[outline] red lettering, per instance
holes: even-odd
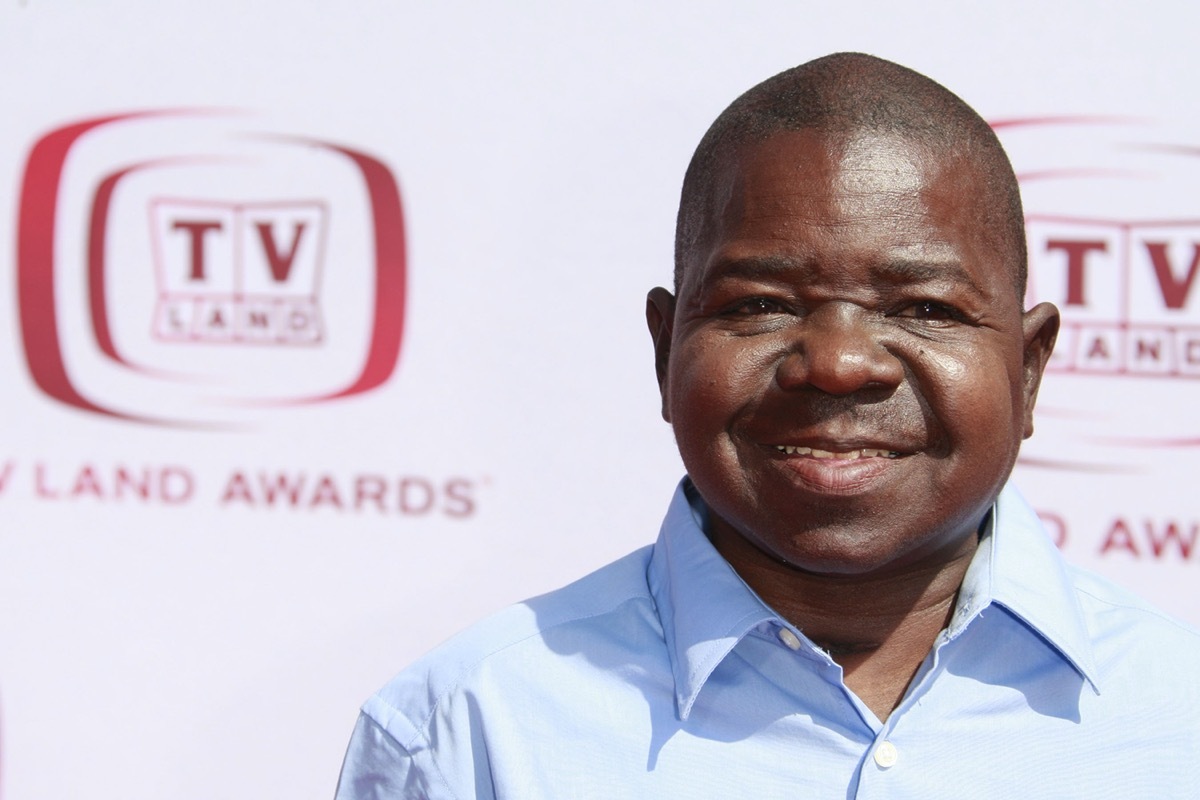
[[[445,512],[447,516],[456,517],[467,517],[474,513],[476,503],[471,495],[472,483],[465,479],[450,479],[445,486],[446,501]]]
[[[99,499],[103,499],[103,493],[98,479],[92,466],[84,466],[77,476],[76,481],[71,491],[72,496],[79,496],[85,494],[89,494]]]
[[[275,240],[272,223],[267,222],[255,223],[272,276],[275,281],[281,283],[287,280],[291,270],[306,223],[299,222],[295,224],[291,245],[285,254],[280,252]]]
[[[183,503],[191,499],[194,489],[194,482],[190,473],[180,467],[149,468],[136,469],[124,466],[100,469],[93,465],[85,465],[79,468],[69,491],[62,492],[51,486],[48,478],[49,470],[45,464],[37,463],[34,468],[36,496],[43,499],[76,499],[89,497],[99,501],[135,499],[145,502],[159,501],[169,504]],[[0,474],[0,492],[2,492],[14,465],[9,463]]]
[[[298,476],[294,482],[286,475],[282,473],[276,475],[272,482],[265,473],[260,473],[259,477],[264,497],[268,505],[274,505],[277,498],[286,498],[289,504],[295,507],[299,502],[299,497],[304,487],[305,479],[303,475]]]
[[[365,475],[357,478],[355,482],[355,495],[354,506],[356,510],[361,510],[366,501],[373,501],[380,511],[386,511],[385,501],[386,481],[381,476]]]
[[[222,328],[226,327],[226,323],[220,307],[214,307],[207,323],[207,327],[211,329],[216,328]]]
[[[299,309],[293,309],[289,315],[288,320],[290,327],[293,331],[303,331],[308,330],[311,326],[311,316],[306,312]]]
[[[1105,340],[1101,337],[1095,337],[1087,352],[1087,359],[1094,359],[1099,358],[1107,361],[1110,357]]]
[[[1135,360],[1143,360],[1148,358],[1154,361],[1161,361],[1162,356],[1161,354],[1162,340],[1149,341],[1143,338],[1136,339],[1136,347],[1134,355]]]
[[[343,503],[341,499],[335,483],[331,477],[327,475],[322,475],[318,482],[317,486],[310,501],[309,506],[313,508],[323,504],[331,505],[339,509],[343,509]]]
[[[1046,251],[1062,250],[1066,255],[1067,263],[1067,288],[1065,305],[1085,306],[1085,267],[1087,254],[1094,251],[1107,252],[1107,243],[1103,241],[1078,241],[1053,239],[1046,242]]]
[[[428,512],[434,504],[435,494],[433,487],[428,481],[420,478],[404,478],[399,481],[399,510],[405,514],[423,514]],[[419,498],[414,502],[413,495],[414,490]]]
[[[1140,558],[1140,554],[1130,528],[1123,519],[1117,518],[1111,527],[1100,549],[1101,556],[1107,554],[1109,550],[1114,549],[1125,550],[1135,558]]]
[[[181,504],[190,500],[194,492],[194,480],[190,472],[180,467],[164,467],[159,474],[158,488],[160,499],[165,502],[172,504]]]
[[[223,504],[242,502],[251,506],[262,503],[269,506],[302,509],[332,508],[339,511],[374,509],[382,513],[392,512],[408,516],[420,516],[439,512],[450,518],[465,518],[476,514],[478,484],[466,478],[448,478],[442,484],[421,476],[408,476],[390,480],[378,474],[360,474],[353,477],[353,495],[347,482],[340,487],[335,475],[327,473],[314,474],[311,481],[303,474],[271,473],[259,472],[254,482],[241,471],[232,473],[219,500]],[[188,480],[187,489],[191,492],[190,476],[181,472],[176,476]]]
[[[1147,520],[1146,531],[1152,552],[1156,558],[1161,558],[1166,550],[1168,543],[1174,542],[1179,553],[1184,561],[1189,559],[1194,548],[1200,531],[1196,523],[1193,523],[1186,538],[1181,534],[1179,525],[1173,521],[1167,523],[1161,530],[1161,534],[1156,532],[1153,524]]]
[[[239,472],[234,473],[228,482],[220,500],[221,505],[234,501],[244,502],[249,505],[254,505],[254,499],[251,492],[250,483],[243,473]]]
[[[204,236],[210,231],[220,231],[223,227],[220,221],[192,221],[178,220],[173,224],[172,229],[186,231],[190,238],[191,252],[191,266],[188,278],[193,281],[201,281],[205,279],[204,248]]]
[[[6,486],[15,468],[15,463],[11,461],[6,461],[4,467],[3,472],[0,472],[0,495],[4,492]]]
[[[1166,308],[1175,309],[1183,308],[1200,264],[1200,244],[1194,245],[1192,261],[1185,277],[1181,280],[1176,280],[1167,251],[1167,244],[1160,242],[1145,242],[1145,243]]]
[[[49,499],[58,499],[58,492],[53,489],[46,486],[46,472],[45,465],[38,462],[35,466],[35,491],[38,497]]]
[[[156,499],[169,504],[178,504],[189,500],[193,491],[193,479],[187,471],[178,467],[167,467],[155,470],[144,467],[138,475],[122,465],[116,468],[112,491],[113,499],[122,500],[127,496],[132,495],[144,501]]]
[[[129,470],[124,467],[117,467],[114,485],[114,498],[123,499],[127,491],[131,491],[143,500],[150,499],[150,483],[148,470],[143,470],[140,479],[134,477]]]
[[[1185,355],[1186,361],[1190,364],[1200,364],[1200,340],[1191,339],[1187,343],[1185,349]]]

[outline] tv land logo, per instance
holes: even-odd
[[[1033,215],[1026,221],[1033,263],[1037,265],[1031,294],[1054,296],[1065,318],[1050,370],[1055,372],[1134,377],[1200,378],[1200,317],[1191,298],[1200,261],[1200,221],[1163,222],[1154,224],[1100,221]]]
[[[219,204],[164,199],[151,201],[151,224],[158,294],[153,335],[164,341],[257,344],[315,345],[323,341],[318,288],[327,209],[322,202]]]
[[[240,114],[198,111],[154,111],[93,118],[63,125],[41,136],[30,149],[22,182],[17,237],[18,304],[26,363],[34,383],[44,394],[75,409],[127,420],[188,427],[244,423],[281,406],[322,402],[364,393],[388,381],[398,361],[403,331],[406,276],[403,212],[395,177],[382,161],[364,152],[327,141],[252,128]]]
[[[1062,327],[1039,399],[1039,433],[1023,449],[1023,462],[1076,470],[1130,472],[1150,470],[1155,455],[1200,446],[1200,419],[1193,414],[1200,394],[1200,223],[1192,199],[1200,171],[1200,148],[1165,132],[1163,127],[1143,120],[1109,117],[1046,117],[993,122],[1015,165],[1025,203],[1030,269],[1027,304],[1052,301],[1062,312]]]

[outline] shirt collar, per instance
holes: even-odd
[[[977,552],[964,578],[955,616],[947,633],[953,637],[991,603],[1003,606],[1051,646],[1099,693],[1098,674],[1091,640],[1068,567],[1054,543],[1049,538],[1036,514],[1016,489],[1009,485],[1003,489],[994,506]]]
[[[699,692],[713,671],[747,633],[761,623],[781,620],[741,579],[702,532],[707,511],[688,479],[684,478],[676,490],[661,529],[648,570],[649,587],[654,597],[663,627],[675,683],[677,714],[681,720],[686,720]]]
[[[714,670],[747,633],[764,623],[792,628],[751,590],[712,545],[703,531],[707,510],[687,477],[678,485],[661,528],[648,571],[649,586],[661,619],[673,674],[678,718],[686,720],[701,689]],[[946,633],[952,639],[993,602],[1004,607],[1055,649],[1098,692],[1097,671],[1087,628],[1066,565],[1054,544],[1050,541],[1036,515],[1014,488],[1006,486],[991,511],[978,549],[965,575],[955,615]]]

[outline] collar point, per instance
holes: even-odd
[[[695,699],[695,695],[688,696],[681,693],[676,694],[676,713],[677,719],[681,722],[686,722],[690,715]]]

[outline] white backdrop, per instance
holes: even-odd
[[[692,149],[711,119],[739,92],[779,70],[828,52],[853,48],[892,58],[946,83],[997,124],[1027,187],[1035,297],[1063,303],[1069,343],[1048,381],[1017,479],[1072,557],[1199,623],[1200,505],[1190,479],[1198,463],[1199,314],[1190,293],[1200,222],[1194,198],[1200,119],[1194,99],[1196,13],[1183,4],[1019,3],[604,3],[210,2],[0,0],[0,328],[0,404],[6,424],[0,458],[0,786],[3,799],[328,798],[359,703],[406,662],[489,610],[559,585],[651,540],[681,467],[660,417],[642,301],[648,287],[669,282],[676,192]]]

